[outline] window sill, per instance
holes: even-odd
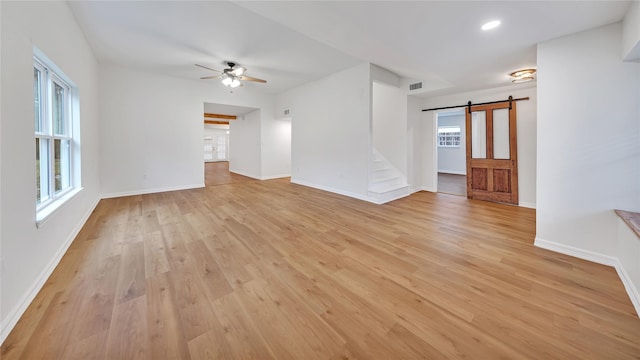
[[[80,187],[72,190],[52,203],[44,208],[36,212],[36,227],[41,228],[44,224],[53,214],[57,212],[59,208],[63,206],[65,203],[83,190],[84,188]]]

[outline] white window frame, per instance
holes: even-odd
[[[437,143],[438,147],[443,148],[458,148],[461,146],[462,138],[462,130],[460,126],[438,126],[437,131]],[[447,141],[449,138],[451,141]],[[446,144],[448,142],[451,144]]]
[[[38,225],[42,222],[60,206],[79,191],[79,181],[76,181],[76,165],[77,157],[75,152],[78,138],[74,137],[75,129],[73,98],[75,93],[75,89],[61,72],[44,56],[33,55],[33,67],[40,71],[41,81],[39,92],[40,102],[39,106],[40,114],[40,132],[36,129],[34,120],[34,139],[41,139],[41,147],[44,139],[48,143],[45,163],[40,157],[40,175],[47,177],[48,194],[42,195],[43,190],[41,185],[41,201],[36,197],[36,220]],[[56,192],[55,185],[55,140],[60,140],[63,144],[66,140],[69,144],[68,151],[68,186]],[[64,115],[64,135],[54,133],[53,109],[54,83],[64,89],[63,109]]]

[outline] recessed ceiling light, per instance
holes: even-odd
[[[499,20],[495,20],[486,23],[483,25],[482,25],[481,29],[485,31],[488,30],[498,27],[501,23]]]

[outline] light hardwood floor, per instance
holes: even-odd
[[[251,178],[233,173],[229,172],[229,162],[225,161],[219,162],[204,162],[205,172],[205,186],[212,186],[235,183],[251,180]]]
[[[252,180],[199,189],[102,200],[55,271],[2,347],[2,359],[409,359],[469,358],[474,359],[636,359],[640,357],[640,323],[614,269],[532,247],[536,220],[532,209],[470,200],[463,197],[423,192],[380,206],[297,185],[282,179],[265,181]]]
[[[467,196],[467,180],[465,175],[461,175],[444,173],[438,173],[438,192],[455,195],[463,196]]]

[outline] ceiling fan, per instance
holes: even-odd
[[[222,71],[216,70],[202,65],[196,64],[194,65],[211,71],[217,72],[222,74],[212,76],[202,77],[199,79],[222,79],[222,82],[225,86],[234,87],[240,86],[241,84],[240,80],[247,81],[257,82],[262,83],[266,83],[266,80],[250,77],[243,74],[248,70],[244,67],[240,66],[236,67],[238,65],[233,62],[226,62],[227,68]]]

